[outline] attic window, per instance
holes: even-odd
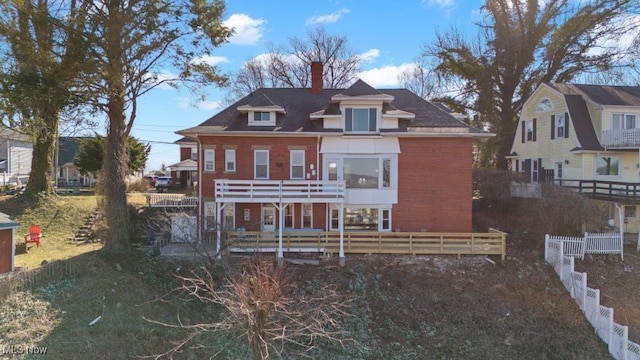
[[[377,113],[376,108],[345,108],[345,132],[364,133],[377,132]]]
[[[536,112],[543,112],[551,110],[553,106],[551,101],[547,98],[543,98],[545,99],[541,99],[537,105],[536,110]]]
[[[271,126],[275,125],[275,114],[271,112],[263,111],[255,111],[249,113],[249,125],[267,126]]]

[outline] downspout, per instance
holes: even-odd
[[[199,240],[202,241],[202,235],[204,231],[204,223],[203,219],[204,215],[203,210],[202,184],[202,168],[203,164],[200,158],[201,154],[200,148],[201,149],[199,136],[196,133],[197,144],[196,142],[198,158],[197,166],[198,172],[197,170],[198,188],[198,215],[199,227],[200,231],[198,233]]]
[[[319,177],[320,173],[319,166],[319,158],[320,140],[320,136],[321,135],[317,134],[317,138],[316,157],[316,180],[320,180]],[[640,150],[639,151],[640,153]]]

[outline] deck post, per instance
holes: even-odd
[[[339,262],[340,266],[344,266],[345,264],[344,241],[344,207],[343,203],[340,203],[339,208],[338,220],[339,234]]]
[[[278,210],[278,229],[279,227],[278,234],[278,246],[277,261],[280,266],[283,262],[283,227],[284,223],[283,218],[283,205],[281,201],[277,206]]]
[[[221,257],[221,213],[222,209],[220,201],[216,201],[216,234],[216,255],[219,260]]]

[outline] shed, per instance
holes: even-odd
[[[0,274],[14,271],[15,243],[16,228],[20,227],[20,224],[11,220],[8,215],[0,212]]]

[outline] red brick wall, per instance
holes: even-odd
[[[180,147],[180,161],[191,159],[191,148],[187,147]]]
[[[14,250],[12,247],[12,229],[6,229],[4,230],[0,230],[0,273],[10,272],[12,263],[12,257]]]
[[[204,172],[202,194],[206,197],[212,197],[214,190],[213,183],[214,179],[249,180],[254,178],[254,146],[262,147],[269,146],[269,180],[288,180],[290,176],[290,146],[306,146],[305,159],[305,172],[310,174],[310,163],[316,165],[317,138],[313,137],[284,138],[258,137],[212,137],[202,139],[203,147],[216,144],[215,153],[215,172]],[[225,145],[237,146],[236,151],[236,173],[225,173]],[[200,152],[199,166],[204,163],[203,152]],[[312,181],[317,178],[315,176],[311,176]]]
[[[399,157],[398,182],[398,204],[393,207],[392,215],[393,229],[404,231],[419,231],[423,229],[432,232],[470,232],[472,224],[472,140],[465,138],[400,138],[401,153]]]

